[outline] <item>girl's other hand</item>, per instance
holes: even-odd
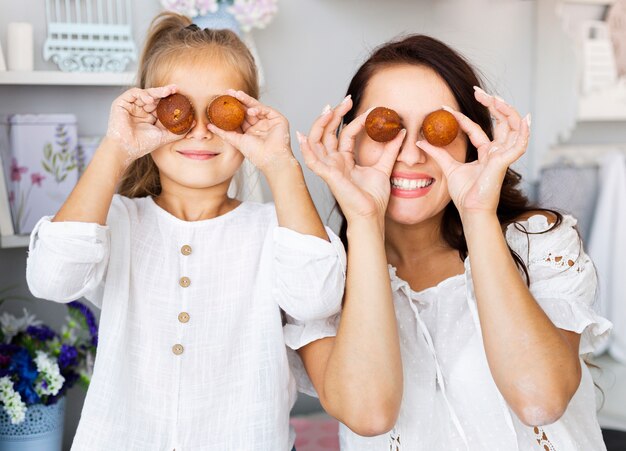
[[[145,89],[133,88],[126,91],[113,102],[111,109],[106,137],[116,142],[121,148],[127,152],[127,163],[135,160],[170,142],[178,140],[181,136],[170,132],[157,122],[156,110],[159,100],[174,93],[178,90],[174,84],[166,86]]]
[[[367,116],[371,110],[367,110],[342,129],[337,139],[336,132],[345,114],[351,109],[353,104],[350,97],[346,97],[335,109],[327,107],[314,123],[308,136],[298,135],[305,164],[326,182],[335,197],[348,221],[362,217],[375,217],[382,221],[386,211],[390,194],[390,176],[406,133],[404,129],[391,141],[379,144],[384,147],[380,158],[373,166],[360,166],[356,163],[354,149],[356,138],[364,129]]]
[[[271,177],[290,166],[297,167],[297,161],[293,155],[290,143],[289,124],[286,118],[277,111],[265,105],[242,91],[228,90],[227,94],[237,98],[246,108],[245,118],[240,131],[225,131],[210,123],[208,125],[209,130],[236,148],[262,172],[267,177]]]

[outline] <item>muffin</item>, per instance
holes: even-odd
[[[402,128],[400,117],[394,110],[383,107],[376,107],[368,115],[365,122],[365,128],[369,137],[375,141],[380,142],[386,142],[395,138]]]
[[[459,126],[454,116],[448,111],[441,109],[442,110],[437,110],[427,115],[422,124],[422,132],[426,140],[431,144],[435,146],[442,147],[447,145],[454,141],[459,131]]]
[[[193,123],[195,115],[195,111],[189,99],[183,95],[178,93],[174,93],[160,100],[156,108],[157,117],[164,127],[173,133],[180,135],[187,133],[191,127]]]
[[[240,101],[234,97],[227,95],[222,95],[213,100],[207,109],[207,116],[210,122],[221,129],[227,131],[232,131],[238,129],[242,124],[244,120],[246,109]]]

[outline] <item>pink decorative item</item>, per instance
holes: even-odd
[[[290,421],[296,432],[296,436],[295,447],[297,451],[339,451],[339,447],[338,430],[339,426],[337,420],[331,418],[325,415],[315,415],[307,417],[293,417]]]
[[[626,0],[617,0],[611,7],[607,17],[607,21],[614,50],[616,63],[619,77],[626,77]]]

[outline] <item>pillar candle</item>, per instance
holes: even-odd
[[[6,71],[6,67],[5,63],[4,56],[1,43],[0,44],[0,72],[2,71]]]
[[[33,29],[32,24],[24,22],[14,22],[8,24],[7,33],[7,61],[9,70],[14,71],[32,71],[34,64],[33,37]]]

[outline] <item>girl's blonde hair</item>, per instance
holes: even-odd
[[[255,98],[259,96],[258,76],[255,61],[249,49],[235,33],[229,30],[201,29],[193,24],[188,17],[170,12],[162,12],[152,21],[140,59],[137,78],[139,87],[143,89],[161,85],[174,67],[182,61],[201,62],[213,57],[220,64],[227,66],[240,75],[242,84],[246,93]],[[161,191],[161,187],[158,169],[149,153],[131,163],[123,175],[118,188],[118,194],[128,197],[158,196]]]

